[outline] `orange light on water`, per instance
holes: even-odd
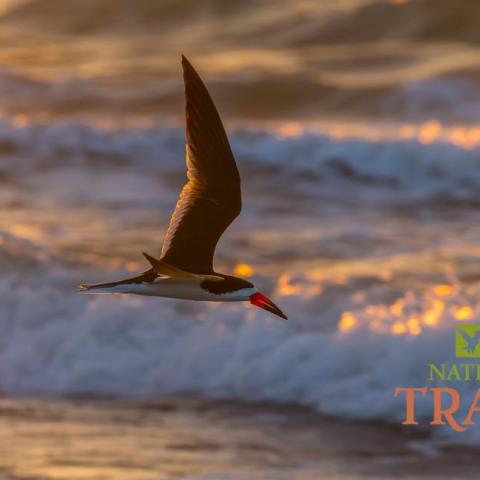
[[[402,298],[398,298],[390,307],[390,312],[395,316],[401,316],[403,313],[404,308],[405,304],[405,300]]]
[[[234,275],[240,276],[243,277],[250,277],[254,272],[253,267],[248,264],[244,263],[240,263],[235,266],[234,271]]]
[[[288,274],[285,273],[280,276],[278,280],[276,294],[282,296],[298,295],[304,298],[311,298],[316,296],[322,293],[323,289],[322,285],[319,283],[311,283],[297,282]]]
[[[338,330],[341,332],[347,332],[352,330],[356,327],[358,322],[356,318],[351,312],[347,311],[342,313],[342,315],[338,324]]]
[[[293,295],[301,293],[301,286],[291,283],[291,279],[290,275],[286,274],[282,274],[278,280],[277,289],[277,293],[281,296],[286,296]]]
[[[12,115],[11,120],[12,122],[15,127],[19,127],[20,128],[25,126],[28,125],[29,121],[27,115],[21,114],[17,114],[13,116]]]
[[[435,286],[433,290],[436,295],[439,296],[447,296],[451,295],[454,291],[455,289],[452,285],[444,284],[440,284]]]
[[[400,335],[406,333],[407,331],[407,327],[403,322],[397,321],[392,325],[391,330],[392,334],[396,335]]]
[[[442,127],[438,121],[434,120],[423,125],[419,133],[419,141],[425,144],[429,144],[436,140],[440,138],[442,134]]]
[[[459,321],[468,321],[474,319],[476,315],[476,307],[468,305],[462,294],[462,286],[455,284],[432,284],[422,292],[417,292],[409,290],[401,297],[394,299],[391,303],[369,304],[363,303],[369,299],[361,295],[351,310],[345,310],[337,324],[339,332],[347,332],[354,328],[366,327],[370,330],[384,334],[417,336],[430,329],[442,328],[451,323],[452,319]],[[356,299],[354,294],[351,301]]]
[[[21,223],[17,223],[19,224],[14,224],[9,227],[10,232],[14,235],[18,237],[23,238],[35,242],[41,243],[44,238],[44,235],[40,228],[35,226]]]
[[[127,261],[125,265],[125,269],[130,272],[133,272],[140,269],[141,267],[140,263],[136,261]]]
[[[443,301],[437,299],[433,301],[433,303],[423,314],[422,320],[423,324],[431,327],[437,325],[439,322],[441,315],[445,309],[445,305]]]
[[[280,126],[277,130],[277,135],[281,138],[294,138],[300,136],[304,130],[301,124],[297,122],[286,122]]]
[[[454,309],[453,313],[456,320],[461,321],[465,321],[471,319],[473,316],[473,309],[469,306],[465,305],[458,308]]]
[[[407,320],[407,327],[410,334],[415,336],[420,334],[422,330],[418,319],[414,317],[412,317]]]
[[[423,296],[408,290],[403,297],[398,298],[389,304],[370,304],[351,311],[345,311],[338,324],[339,332],[345,332],[352,328],[357,328],[363,325],[367,326],[370,330],[382,333],[389,333],[393,335],[403,335],[418,336],[427,328],[434,328],[440,325],[445,312],[449,305],[439,296],[432,296],[432,290],[437,289],[439,293],[445,296],[450,293],[456,291],[456,287],[448,285],[434,285]],[[473,310],[469,307],[462,307],[455,310],[456,318],[461,317],[466,320],[473,316]],[[452,307],[448,310],[452,312]]]
[[[413,124],[409,123],[403,124],[390,128],[381,129],[362,125],[348,124],[342,123],[325,126],[318,131],[326,134],[335,139],[360,139],[370,141],[393,140],[417,141],[426,145],[434,143],[449,143],[466,150],[470,150],[480,147],[480,125],[448,125],[442,124],[438,119],[431,119],[430,121],[420,124]],[[281,125],[277,131],[280,138],[299,135],[312,129],[308,126],[301,127],[294,122],[289,122]]]
[[[365,309],[365,314],[369,316],[370,317],[375,318],[380,320],[384,320],[388,318],[389,316],[389,311],[387,306],[383,305],[379,305],[371,304],[373,305],[368,305]]]
[[[415,137],[416,131],[415,126],[406,124],[406,125],[401,126],[398,131],[398,134],[399,138],[404,139],[411,139]]]

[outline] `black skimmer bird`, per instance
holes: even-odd
[[[181,192],[167,230],[159,259],[143,253],[152,267],[139,276],[114,282],[91,285],[79,285],[80,290],[87,293],[112,293],[133,294],[195,300],[227,302],[248,300],[254,305],[286,319],[286,315],[268,298],[257,290],[253,284],[244,279],[215,272],[213,268],[213,258],[216,245],[222,234],[241,211],[241,200],[240,177],[230,145],[219,115],[205,85],[189,61],[182,55],[186,103],[186,159],[188,180]]]

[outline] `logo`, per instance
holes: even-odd
[[[466,324],[456,327],[455,332],[455,351],[456,357],[467,358],[480,358],[480,324],[476,323],[477,324]]]
[[[404,396],[405,406],[405,419],[402,423],[406,425],[419,425],[415,415],[416,400],[422,397],[431,396],[432,404],[432,412],[430,425],[446,425],[458,432],[463,432],[475,424],[475,417],[480,417],[480,360],[480,323],[469,323],[456,326],[454,331],[455,341],[455,353],[457,358],[470,360],[461,360],[451,363],[429,363],[428,368],[428,376],[425,385],[417,387],[395,387],[394,397]],[[477,382],[477,387],[472,398],[464,399],[464,390],[459,382]]]

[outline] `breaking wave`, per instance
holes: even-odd
[[[397,423],[402,420],[402,401],[393,397],[394,386],[427,386],[428,363],[453,362],[453,325],[478,316],[478,265],[474,231],[464,240],[460,222],[454,242],[437,234],[446,230],[441,218],[437,227],[437,205],[462,206],[461,215],[474,215],[480,179],[476,133],[467,129],[464,137],[436,124],[384,132],[380,138],[370,137],[366,132],[304,129],[291,124],[254,131],[238,128],[231,139],[245,182],[246,203],[236,238],[229,240],[255,264],[252,280],[290,315],[286,323],[244,304],[222,305],[136,297],[85,297],[74,292],[79,281],[121,277],[144,267],[130,257],[146,245],[158,221],[157,212],[177,190],[184,177],[182,129],[154,126],[116,130],[68,122],[45,124],[4,119],[0,125],[1,177],[5,213],[0,234],[0,299],[0,391],[7,394],[155,396],[181,393],[305,404],[323,413],[354,419],[374,419]],[[373,202],[387,211],[383,220],[362,221],[362,207]],[[479,442],[474,433],[458,438],[443,430],[435,433],[437,442]],[[428,422],[430,411],[428,400],[418,402],[417,415]],[[459,383],[466,404],[473,396],[473,383]],[[282,210],[277,203],[280,187],[290,200]],[[239,260],[221,249],[223,266]],[[456,275],[445,276],[444,264],[454,264]],[[302,252],[291,253],[293,241],[302,241]],[[296,238],[292,224],[306,227]],[[273,221],[275,235],[266,228]],[[330,210],[322,200],[332,199]],[[260,215],[268,205],[269,215]]]
[[[322,413],[350,419],[370,419],[399,423],[404,417],[402,401],[392,396],[396,386],[431,386],[427,380],[429,362],[453,362],[453,326],[462,308],[471,316],[480,309],[478,302],[465,307],[465,294],[472,298],[478,297],[478,288],[465,290],[411,292],[391,303],[374,303],[375,292],[368,292],[362,300],[342,293],[342,288],[327,281],[318,283],[300,275],[286,286],[284,277],[274,288],[273,297],[291,317],[287,322],[273,318],[244,305],[218,305],[126,297],[86,297],[73,292],[74,278],[51,264],[48,271],[32,271],[33,279],[28,282],[14,274],[3,276],[0,282],[0,294],[3,303],[0,315],[0,389],[4,394],[19,395],[35,394],[54,395],[112,395],[126,397],[154,397],[167,394],[201,393],[208,396],[297,403],[313,407]],[[479,442],[473,433],[457,438],[446,430],[435,431],[439,442]],[[465,411],[473,397],[475,382],[458,382],[457,388],[462,391]],[[431,419],[431,407],[428,400],[418,400],[416,417],[427,422]],[[377,289],[388,289],[379,282]]]
[[[480,162],[478,154],[480,143],[480,129],[476,127],[444,127],[436,121],[418,125],[401,125],[382,132],[381,128],[361,129],[346,126],[302,127],[298,124],[287,123],[270,129],[253,130],[240,127],[231,134],[232,145],[248,183],[253,182],[259,190],[281,186],[304,196],[342,197],[346,191],[367,201],[379,197],[400,201],[476,202],[480,179]],[[50,172],[81,168],[99,174],[120,171],[132,171],[132,182],[140,174],[145,176],[178,173],[179,177],[175,189],[183,174],[184,136],[183,129],[165,126],[121,129],[100,128],[72,122],[59,122],[51,124],[29,123],[17,118],[12,121],[4,119],[0,123],[0,151],[4,157],[2,169],[6,182],[23,178],[25,170],[32,170],[31,180],[35,182],[35,172]]]

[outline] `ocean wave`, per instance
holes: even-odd
[[[478,5],[470,0],[452,3],[446,0],[323,2],[300,1],[296,2],[209,2],[198,5],[186,2],[144,0],[136,2],[106,0],[77,2],[66,0],[17,1],[0,12],[0,39],[4,45],[0,77],[0,110],[12,113],[35,114],[53,117],[104,116],[115,118],[135,115],[166,118],[180,112],[183,94],[179,58],[181,51],[189,56],[205,79],[224,115],[237,119],[316,120],[330,118],[384,119],[426,121],[434,116],[442,121],[476,122],[480,98],[478,94]]]
[[[237,37],[239,32],[229,23],[233,20],[242,24],[242,31],[257,41],[268,36],[271,42],[290,45],[307,44],[365,42],[392,39],[427,39],[431,40],[448,39],[454,36],[457,40],[479,42],[477,23],[479,13],[478,4],[475,0],[460,0],[454,3],[448,0],[417,0],[395,1],[359,0],[355,2],[339,2],[335,5],[312,5],[309,1],[281,2],[283,8],[278,9],[279,2],[231,2],[226,5],[222,2],[215,1],[202,5],[184,1],[178,2],[170,1],[159,3],[154,0],[139,0],[134,6],[127,0],[88,0],[73,3],[68,0],[13,0],[0,17],[2,24],[27,25],[35,28],[77,35],[108,33],[158,33],[160,28],[171,34],[193,20],[199,22],[206,17],[217,23],[220,30],[223,24],[229,39]],[[411,17],[417,19],[413,26],[410,21]]]
[[[52,253],[44,246],[39,246],[25,238],[16,235],[9,231],[0,229],[0,267],[3,274],[15,272],[23,272],[28,274],[33,270],[38,269],[45,265],[52,257]]]
[[[257,130],[238,129],[231,134],[232,145],[248,187],[260,190],[281,186],[297,192],[299,200],[304,196],[337,197],[358,198],[368,200],[381,198],[399,201],[427,201],[475,203],[480,182],[478,148],[480,137],[478,128],[444,128],[437,121],[419,126],[400,126],[391,132],[373,129],[359,133],[344,127],[315,130],[296,125]],[[32,124],[17,118],[13,121],[3,120],[0,124],[0,151],[3,159],[2,172],[10,182],[25,181],[25,172],[30,172],[29,184],[34,185],[37,180],[34,172],[43,172],[38,178],[47,181],[44,174],[82,170],[82,174],[105,175],[130,171],[133,182],[140,172],[144,177],[175,178],[175,188],[180,184],[184,169],[184,134],[182,129],[171,127],[134,128],[109,130],[76,123]],[[62,186],[52,185],[52,191]]]
[[[339,15],[326,25],[318,32],[317,41],[354,42],[371,42],[388,39],[393,40],[407,39],[412,41],[417,40],[437,40],[450,41],[453,37],[457,41],[478,43],[480,39],[476,26],[480,14],[479,5],[475,0],[461,0],[454,3],[448,0],[416,0],[396,1],[366,2],[358,8],[344,15]],[[411,22],[411,18],[415,18],[415,22]]]
[[[267,316],[264,312],[241,304],[225,305],[149,299],[138,297],[86,297],[73,292],[73,277],[58,270],[42,278],[19,282],[16,275],[3,276],[0,282],[0,295],[5,301],[0,314],[0,391],[12,395],[114,395],[124,397],[156,397],[169,394],[199,393],[214,397],[227,397],[308,405],[323,413],[348,419],[379,420],[398,424],[403,418],[402,400],[393,398],[396,386],[439,386],[438,382],[428,383],[428,363],[454,362],[453,342],[454,326],[467,298],[478,296],[478,286],[466,289],[444,286],[408,294],[392,303],[368,304],[374,298],[369,296],[360,301],[336,294],[330,287],[300,277],[301,289],[286,289],[279,283],[272,296],[292,318],[286,322]],[[471,432],[463,437],[453,434],[446,429],[437,429],[434,437],[441,443],[478,443],[480,439]],[[475,382],[456,382],[455,387],[463,393],[462,413],[474,396]],[[426,426],[432,415],[429,399],[417,401],[416,415]],[[479,309],[478,303],[470,303],[471,314]]]

